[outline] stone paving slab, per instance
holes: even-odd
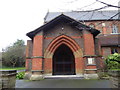
[[[76,79],[46,79],[39,81],[35,81],[21,80],[16,80],[16,88],[110,88],[111,86],[110,85],[110,81],[108,80],[90,80]]]

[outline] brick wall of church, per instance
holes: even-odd
[[[90,24],[94,25],[95,29],[101,30],[100,31],[101,33],[99,34],[104,34],[104,31],[106,33],[105,34],[111,34],[112,32],[113,25],[116,25],[118,28],[118,33],[120,33],[120,22],[119,24],[120,21],[113,20],[115,21],[89,21],[84,23],[89,26],[92,25]],[[103,30],[107,30],[105,31]],[[104,28],[105,28],[106,29],[104,29]]]
[[[100,30],[101,33],[97,36],[97,38],[101,38],[98,36],[105,35],[112,35],[112,36],[116,34],[118,35],[118,39],[117,39],[119,44],[120,40],[119,42],[120,38],[120,34],[117,34],[120,33],[120,21],[115,20],[111,21],[104,21],[100,20],[102,21],[89,21],[84,23],[89,26],[92,25],[95,27],[93,28]],[[115,47],[116,48],[118,53],[120,52],[120,46],[114,45],[116,46],[110,46],[110,45],[106,47],[102,46],[101,49],[101,54],[105,57],[109,55],[110,54],[112,54],[111,50],[112,52],[112,47]],[[119,32],[115,33],[113,33],[113,25],[115,25],[117,27],[118,31]]]
[[[48,46],[51,42],[52,40],[59,36],[64,34],[65,35],[70,37],[74,39],[83,50],[84,47],[83,42],[83,38],[82,34],[78,29],[71,27],[70,26],[63,23],[61,25],[61,23],[57,25],[50,30],[48,30],[44,31],[44,42],[43,40],[44,46],[43,45],[44,49],[44,52]]]
[[[99,53],[99,49],[97,52],[96,54],[96,52],[95,47],[98,46],[98,47],[100,46],[95,43],[97,42],[93,40],[95,40],[93,36],[90,32],[86,30],[80,31],[79,30],[64,23],[56,25],[54,25],[56,26],[51,28],[53,29],[49,30],[44,30],[44,32],[39,32],[41,33],[36,34],[36,37],[35,35],[32,42],[33,44],[32,59],[31,57],[32,63],[32,71],[39,71],[44,70],[45,73],[52,73],[52,59],[51,55],[50,58],[43,58],[45,54],[45,52],[48,47],[53,40],[57,37],[61,35],[66,35],[66,36],[71,38],[72,40],[76,42],[77,46],[78,44],[79,46],[82,51],[78,50],[73,52],[76,57],[75,56],[76,72],[79,73],[83,73],[84,71],[84,69],[96,69],[96,66],[91,65],[91,66],[84,67],[86,63],[84,62],[88,59],[86,58],[83,59],[83,56],[82,56],[78,54],[83,53],[83,55],[90,55],[88,56],[93,55],[93,56],[95,55]],[[27,67],[28,67],[27,63],[26,66]],[[70,48],[72,48],[71,46]],[[53,52],[52,54],[54,54]]]

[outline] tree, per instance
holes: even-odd
[[[120,67],[120,54],[116,53],[109,55],[106,59],[106,61],[105,59],[108,69],[119,69]]]
[[[5,66],[11,66],[12,64],[13,67],[18,66],[16,67],[23,66],[24,66],[25,60],[25,48],[24,41],[22,40],[16,39],[18,40],[14,43],[13,44],[12,46],[8,46],[3,53],[3,62]]]

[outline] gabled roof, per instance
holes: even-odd
[[[58,16],[47,23],[33,31],[30,32],[26,34],[28,37],[32,38],[38,33],[42,30],[46,30],[51,28],[56,25],[60,22],[62,21],[63,22],[71,24],[70,25],[75,27],[79,29],[80,30],[87,30],[91,32],[94,36],[94,37],[98,35],[100,32],[99,30],[94,29],[79,22],[71,18],[70,17],[63,14],[62,14]]]
[[[118,13],[118,10],[110,10],[108,11],[91,11],[93,12],[85,11],[79,11],[65,12],[48,12],[45,18],[44,17],[44,22],[48,22],[54,18],[58,16],[62,13],[65,15],[66,15],[74,19],[80,21],[84,21],[82,20],[87,21],[102,20],[108,20],[108,19],[113,20],[120,20],[120,18],[118,19],[119,15],[117,15],[116,14]],[[110,19],[110,17],[114,16],[115,15],[117,16],[113,17],[115,18]]]

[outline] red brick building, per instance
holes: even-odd
[[[120,53],[120,14],[120,10],[110,10],[108,11],[95,11],[91,12],[85,11],[78,11],[68,12],[64,12],[64,14],[75,19],[76,20],[86,25],[96,29],[100,31],[100,34],[96,37],[100,39],[101,49],[101,55],[106,57],[107,56],[110,54],[116,53],[114,52]],[[61,14],[61,12],[48,12],[44,20],[46,24],[46,22],[48,22],[55,17]]]
[[[69,14],[63,13],[65,14],[60,14],[52,13],[53,17],[50,15],[51,13],[48,13],[45,18],[45,24],[37,29],[31,32],[27,33],[27,36],[31,38],[32,39],[27,41],[26,58],[26,76],[30,78],[29,79],[33,80],[37,80],[46,77],[44,76],[64,75],[82,75],[84,78],[87,74],[87,77],[89,77],[93,74],[95,78],[98,75],[96,74],[103,66],[102,55],[105,55],[108,50],[112,48],[112,47],[118,50],[119,50],[119,47],[110,42],[112,44],[109,46],[105,46],[107,41],[103,41],[100,37],[102,36],[108,41],[108,39],[112,37],[113,40],[113,36],[110,35],[110,37],[108,35],[112,32],[107,30],[105,27],[101,27],[103,31],[101,35],[99,35],[101,26],[97,27],[95,27],[96,23],[101,22],[101,20],[96,20],[98,21],[92,20],[85,20],[85,18],[83,23],[79,19],[75,19],[75,13],[71,12],[67,13]],[[113,23],[110,21],[104,22],[105,25],[102,26],[104,26],[108,23]],[[80,13],[76,12],[76,16],[78,17]],[[119,44],[117,42],[117,40],[115,44]],[[119,37],[114,38],[114,40]],[[106,39],[106,35],[108,36]],[[99,42],[99,38],[100,38],[100,41]],[[74,16],[69,16],[72,15]]]

